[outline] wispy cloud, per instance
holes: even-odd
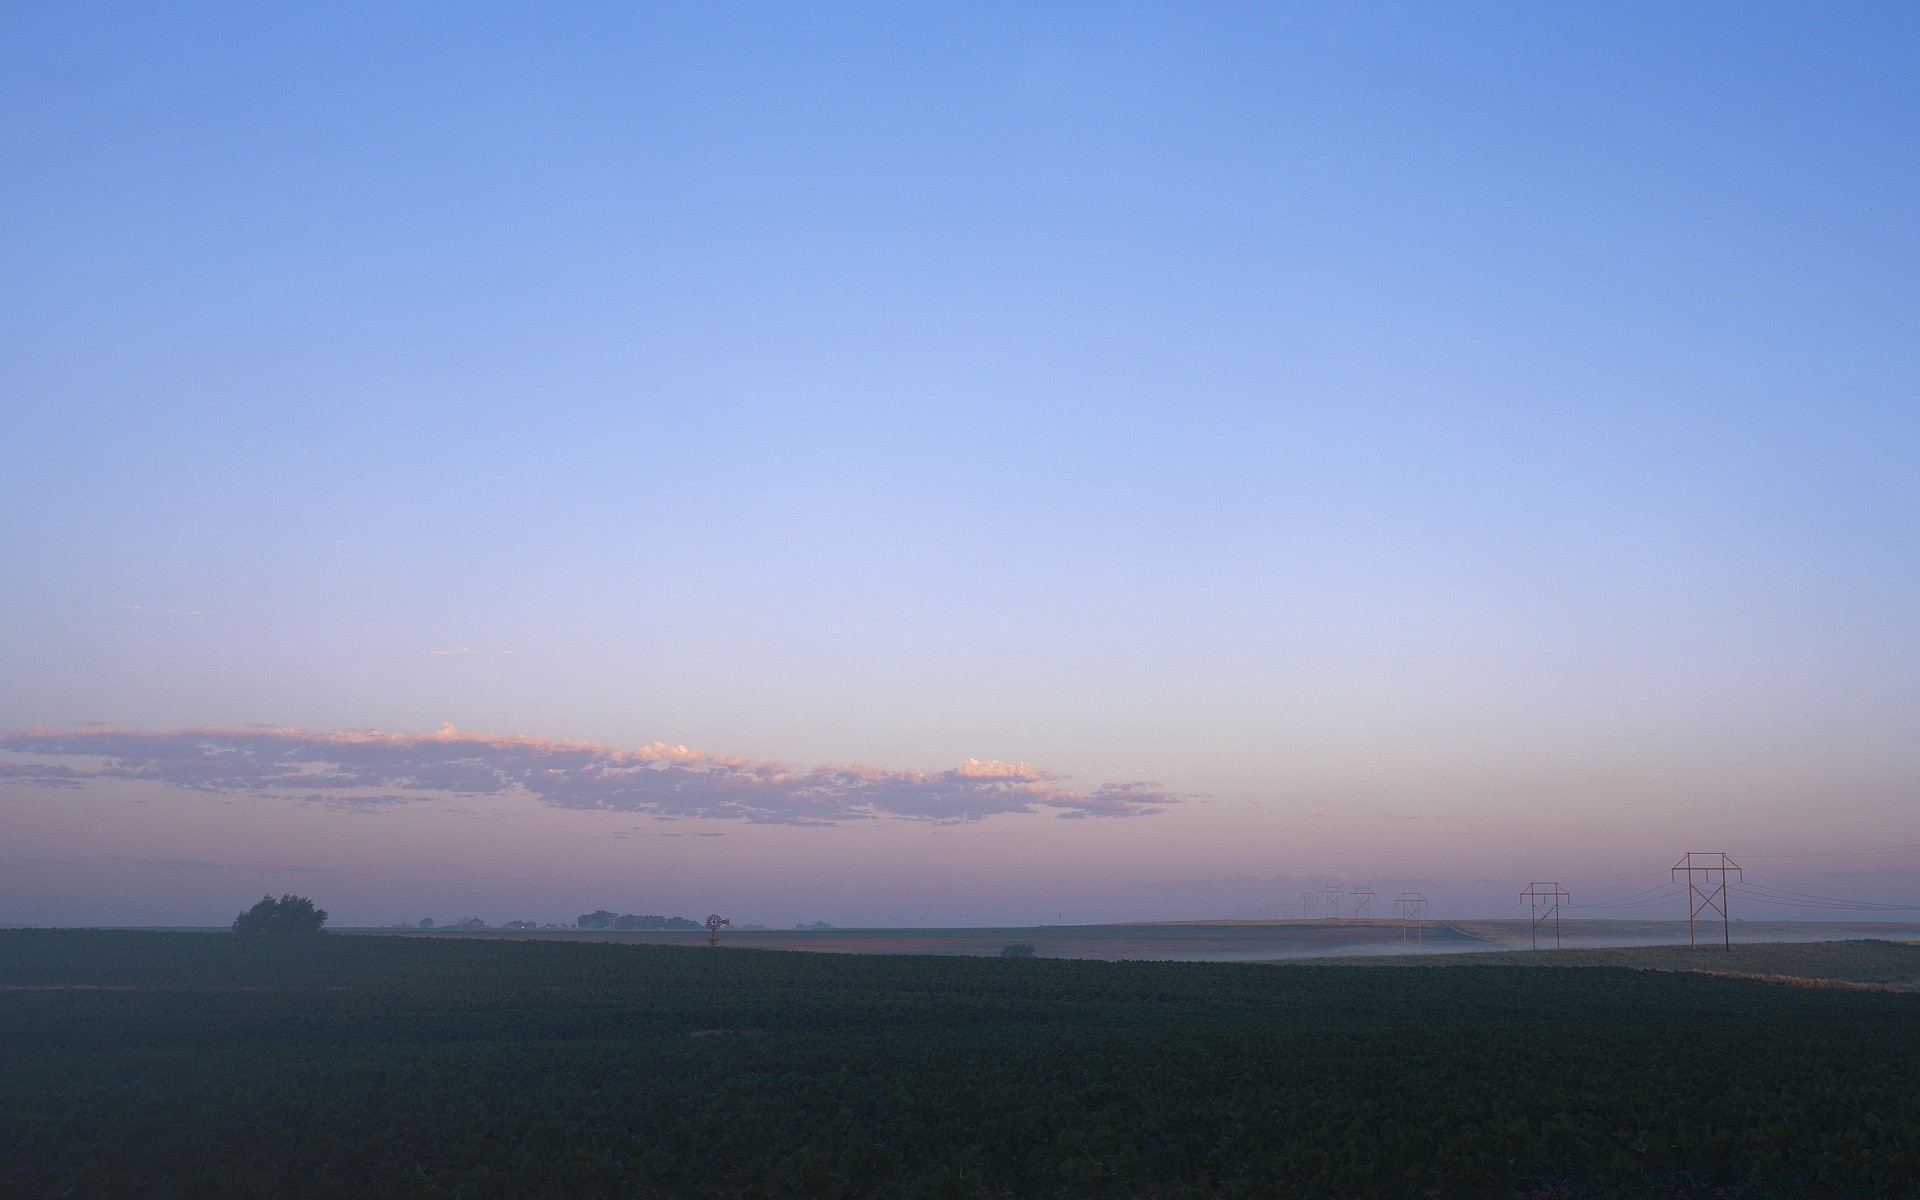
[[[125,611],[158,613],[170,616],[183,617],[200,617],[205,615],[202,610],[194,609],[180,609],[164,608],[132,603],[125,603],[120,606]]]
[[[1122,885],[1130,888],[1154,890],[1207,890],[1237,888],[1267,888],[1309,885],[1316,889],[1325,886],[1341,885],[1349,882],[1348,877],[1338,873],[1303,874],[1298,872],[1275,872],[1249,871],[1240,874],[1181,879],[1136,881]]]
[[[208,792],[250,794],[310,802],[385,804],[444,797],[527,793],[554,807],[767,823],[825,825],[879,817],[965,822],[1005,813],[1045,813],[1071,818],[1145,816],[1181,799],[1154,782],[1120,782],[1083,790],[1069,787],[1062,776],[1027,764],[971,759],[949,770],[928,772],[831,765],[803,769],[659,743],[627,750],[574,740],[464,733],[447,725],[435,734],[326,733],[289,729],[217,729],[150,732],[108,729],[59,730],[40,728],[0,735],[0,750],[37,760],[0,763],[0,778],[47,786],[77,786],[94,779],[143,780]]]
[[[0,759],[0,781],[10,781],[45,787],[84,787],[91,774],[66,765],[39,763],[17,763]]]
[[[289,864],[247,864],[184,858],[153,858],[114,856],[102,858],[70,859],[39,857],[0,858],[0,869],[15,869],[32,866],[80,866],[137,867],[175,871],[208,871],[283,874],[318,874],[333,873],[338,869],[328,866]]]

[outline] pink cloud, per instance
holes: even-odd
[[[392,803],[403,800],[526,792],[555,807],[792,824],[832,824],[881,816],[957,822],[1007,813],[1049,812],[1062,817],[1139,816],[1157,812],[1180,798],[1149,782],[1109,783],[1088,791],[1068,787],[1063,776],[1028,765],[970,759],[949,770],[926,772],[829,765],[804,769],[660,743],[625,750],[569,739],[465,733],[446,725],[437,733],[315,732],[293,729],[209,729],[150,732],[110,729],[54,730],[40,727],[0,736],[0,749],[37,761],[0,763],[0,778],[42,785],[77,785],[91,779],[145,780],[196,790],[344,803]]]

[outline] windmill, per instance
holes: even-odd
[[[705,923],[710,935],[710,947],[717,946],[717,936],[720,928],[731,924],[731,920],[716,914],[712,914],[707,918]]]

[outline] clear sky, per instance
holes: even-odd
[[[1920,9],[1910,4],[1216,5],[91,5],[0,6],[0,732],[0,920],[220,922],[264,890],[308,893],[349,923],[467,915],[564,919],[592,908],[844,924],[1054,921],[1246,914],[1329,884],[1421,889],[1446,912],[1496,914],[1532,879],[1567,880],[1578,902],[1632,893],[1687,848],[1756,855],[1751,877],[1810,894],[1920,905]]]

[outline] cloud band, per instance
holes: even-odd
[[[362,804],[525,792],[554,807],[783,824],[826,825],[879,817],[965,822],[999,814],[1047,812],[1060,817],[1122,817],[1152,814],[1179,799],[1152,782],[1109,783],[1087,791],[1067,787],[1060,775],[1027,765],[971,759],[945,772],[896,771],[828,765],[804,770],[659,743],[627,751],[575,740],[464,733],[449,725],[434,734],[324,733],[290,729],[214,729],[163,731],[33,729],[0,735],[0,750],[42,761],[0,762],[0,779],[42,786],[82,786],[94,779],[141,780],[197,790]]]

